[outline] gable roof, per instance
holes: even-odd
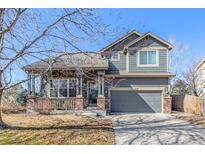
[[[173,47],[170,43],[166,41],[161,38],[150,32],[146,33],[137,39],[131,42],[127,45],[126,45],[124,49],[130,48],[129,47],[143,39],[148,36],[150,36],[155,39],[164,44],[169,47],[168,48],[170,51]]]
[[[116,40],[112,43],[101,49],[100,51],[103,52],[108,49],[116,45],[126,39],[132,35],[135,35],[139,37],[141,36],[141,34],[135,30],[132,31],[128,33],[122,37]]]
[[[99,53],[91,52],[77,52],[75,53],[63,53],[46,60],[42,61],[35,62],[29,65],[26,65],[23,69],[27,71],[32,70],[48,69],[50,67],[53,69],[67,69],[71,70],[74,69],[74,70],[79,67],[81,68],[85,68],[102,69],[108,69],[108,62],[105,58],[104,60]]]

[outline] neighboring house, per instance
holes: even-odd
[[[27,107],[28,111],[37,111],[48,110],[51,112],[56,112],[59,110],[66,110],[78,112],[93,109],[106,112],[119,112],[150,113],[171,113],[171,98],[169,97],[170,87],[170,80],[174,75],[170,73],[169,62],[169,53],[172,48],[171,44],[155,35],[149,32],[143,35],[135,31],[133,31],[113,42],[98,52],[88,52],[64,53],[50,59],[33,63],[24,67],[29,77],[33,79],[28,82],[28,89],[31,95],[28,98]],[[35,79],[33,76],[41,74],[41,87],[40,96],[34,96],[35,92]]]
[[[198,64],[195,68],[196,74],[197,80],[196,78],[197,84],[197,88],[201,97],[205,97],[205,58],[203,58]]]

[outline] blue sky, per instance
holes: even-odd
[[[150,31],[168,41],[170,37],[175,38],[176,40],[176,44],[181,45],[187,46],[186,53],[183,55],[185,59],[184,65],[190,64],[189,61],[194,59],[195,62],[199,61],[203,57],[205,57],[205,9],[142,9],[136,8],[138,9],[97,9],[98,14],[102,20],[102,22],[109,26],[111,33],[114,31],[115,33],[101,37],[95,42],[90,42],[82,43],[82,48],[88,51],[98,51],[113,41],[127,32],[134,29],[142,33]]]
[[[166,40],[169,40],[170,37],[174,37],[178,45],[181,44],[188,46],[184,54],[182,55],[184,59],[182,63],[181,61],[180,67],[176,67],[181,71],[185,71],[183,69],[194,61],[199,61],[203,57],[205,57],[205,9],[96,9],[97,15],[99,16],[103,23],[109,26],[110,33],[106,34],[105,36],[99,37],[96,41],[92,41],[80,42],[79,46],[82,50],[91,51],[98,51],[113,41],[127,32],[134,29],[142,33],[150,31],[161,37]]]
[[[143,33],[149,31],[151,31],[165,39],[167,39],[171,36],[174,36],[179,41],[189,45],[191,49],[198,53],[205,53],[205,38],[205,9],[104,9],[100,10],[100,8],[98,11],[102,18],[105,23],[110,25],[113,29],[116,27],[131,29],[135,29]],[[107,42],[101,42],[100,46],[103,47]]]
[[[108,25],[110,29],[120,33],[112,36],[101,38],[99,38],[99,41],[95,42],[88,46],[88,50],[98,51],[109,43],[128,31],[134,29],[142,33],[150,31],[163,38],[168,41],[171,37],[175,39],[174,47],[176,47],[173,52],[174,56],[180,54],[184,58],[174,59],[175,65],[172,66],[174,72],[177,67],[178,72],[183,72],[187,67],[192,65],[202,59],[205,55],[205,9],[96,9],[103,22]],[[178,51],[182,45],[186,48],[182,51]]]

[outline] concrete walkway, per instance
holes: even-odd
[[[205,128],[191,124],[182,120],[176,119],[174,116],[162,114],[125,114],[123,115],[111,115],[110,117],[113,123],[115,134],[115,138],[116,144],[129,145],[140,144],[145,144],[143,145],[152,144],[205,144]]]

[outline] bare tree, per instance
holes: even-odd
[[[197,65],[192,65],[194,66],[189,67],[187,71],[186,72],[185,74],[184,72],[184,79],[186,80],[184,80],[186,84],[195,96],[203,98],[205,96],[204,89],[205,81],[201,80],[203,78],[201,78],[199,73],[198,70],[196,70],[195,66]]]
[[[96,15],[95,10],[91,9],[20,9],[5,9],[1,8],[0,11],[0,110],[1,106],[2,95],[5,90],[25,82],[28,80],[23,74],[22,76],[23,71],[21,70],[23,66],[37,59],[40,60],[50,57],[57,53],[69,50],[69,51],[74,49],[80,51],[79,41],[86,41],[88,36],[91,38],[96,38],[96,36],[100,34],[104,34],[105,30],[101,23]],[[3,124],[2,116],[0,111],[0,125],[4,125]]]
[[[171,52],[170,53],[170,59],[169,63],[171,70],[171,72],[175,74],[176,75],[175,80],[179,79],[183,77],[183,72],[186,71],[182,69],[184,69],[184,65],[188,63],[190,59],[189,60],[190,56],[190,52],[189,48],[190,49],[189,45],[176,39],[176,37],[172,36],[169,37],[169,41],[173,46],[173,48]]]

